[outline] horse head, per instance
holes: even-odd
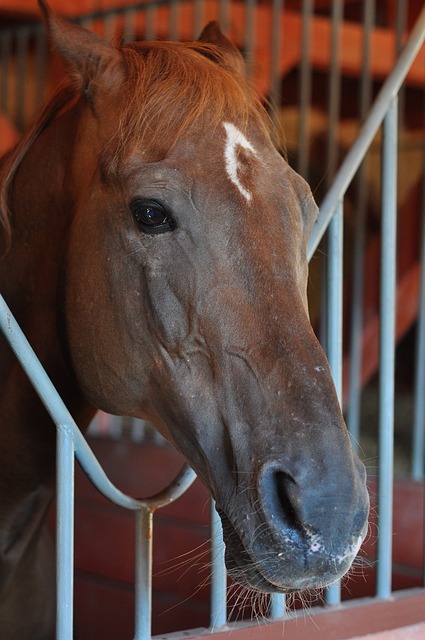
[[[78,383],[89,402],[108,412],[148,419],[182,453],[212,493],[223,522],[227,565],[237,581],[266,592],[286,592],[327,585],[346,573],[366,533],[368,509],[365,470],[352,449],[324,354],[310,326],[306,297],[307,271],[306,244],[318,211],[308,185],[288,165],[272,144],[268,117],[246,79],[241,55],[212,23],[195,43],[134,43],[118,48],[48,12],[49,31],[73,78],[75,97],[71,105],[57,114],[57,132],[72,114],[79,117],[66,162],[67,204],[72,210],[63,269],[62,292],[66,350]]]

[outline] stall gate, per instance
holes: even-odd
[[[108,37],[185,38],[198,34],[206,20],[217,19],[245,53],[250,72],[284,124],[289,160],[310,182],[320,203],[320,215],[309,244],[313,284],[320,282],[321,303],[313,298],[311,315],[328,355],[335,382],[355,445],[367,450],[361,413],[367,384],[378,369],[377,449],[371,454],[378,469],[376,479],[377,540],[375,597],[342,603],[339,583],[326,591],[326,606],[305,614],[288,610],[283,597],[271,597],[268,618],[260,622],[227,624],[226,581],[219,522],[212,507],[212,576],[210,628],[172,634],[172,638],[202,638],[209,634],[224,639],[270,638],[330,640],[425,621],[425,567],[421,535],[422,568],[415,589],[393,592],[393,508],[396,344],[413,325],[415,332],[413,391],[410,398],[411,456],[407,462],[409,476],[423,485],[425,453],[425,124],[425,8],[415,12],[415,2],[377,3],[370,1],[345,3],[335,0],[316,10],[312,0],[285,7],[282,0],[266,3],[206,0],[153,2],[86,16],[78,21]],[[93,483],[111,501],[134,512],[136,536],[135,555],[135,640],[151,639],[152,532],[154,511],[179,497],[194,480],[194,473],[185,466],[170,487],[148,500],[134,500],[111,484],[45,373],[2,297],[0,325],[57,426],[57,640],[73,639],[73,572],[74,466],[76,458]],[[18,29],[0,30],[0,109],[21,129],[46,92],[46,46],[40,25],[27,25]],[[345,104],[344,82],[357,80],[355,116]],[[414,200],[406,195],[406,164],[411,155],[415,158],[407,173],[415,173]],[[379,295],[375,301],[369,289],[375,273],[379,275]],[[406,201],[417,216],[405,227]],[[349,241],[344,243],[343,220],[347,220]],[[376,171],[378,147],[382,147],[380,166]],[[397,269],[398,252],[406,269]],[[321,83],[326,70],[326,92]],[[342,163],[338,157],[349,148]],[[323,184],[329,188],[322,199]],[[286,85],[292,92],[282,95]]]

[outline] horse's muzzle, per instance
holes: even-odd
[[[262,467],[257,478],[258,507],[235,524],[221,511],[226,549],[226,563],[230,573],[237,582],[263,592],[281,592],[285,593],[327,586],[343,576],[349,569],[366,535],[369,501],[364,478],[365,474],[363,465],[356,458],[354,479],[352,487],[335,485],[331,492],[324,482],[306,486],[282,468],[278,461],[268,461]]]

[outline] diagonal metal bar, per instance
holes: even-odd
[[[374,137],[386,114],[392,100],[397,94],[417,54],[425,39],[425,5],[393,70],[383,85],[355,142],[350,149],[321,205],[319,215],[309,240],[308,247],[308,259],[310,260],[326,230],[339,202],[345,193],[360,165]]]

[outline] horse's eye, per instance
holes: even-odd
[[[150,234],[158,234],[173,230],[175,226],[174,220],[167,210],[160,204],[154,201],[150,201],[141,199],[135,199],[130,205],[130,209],[140,229],[144,232]]]

